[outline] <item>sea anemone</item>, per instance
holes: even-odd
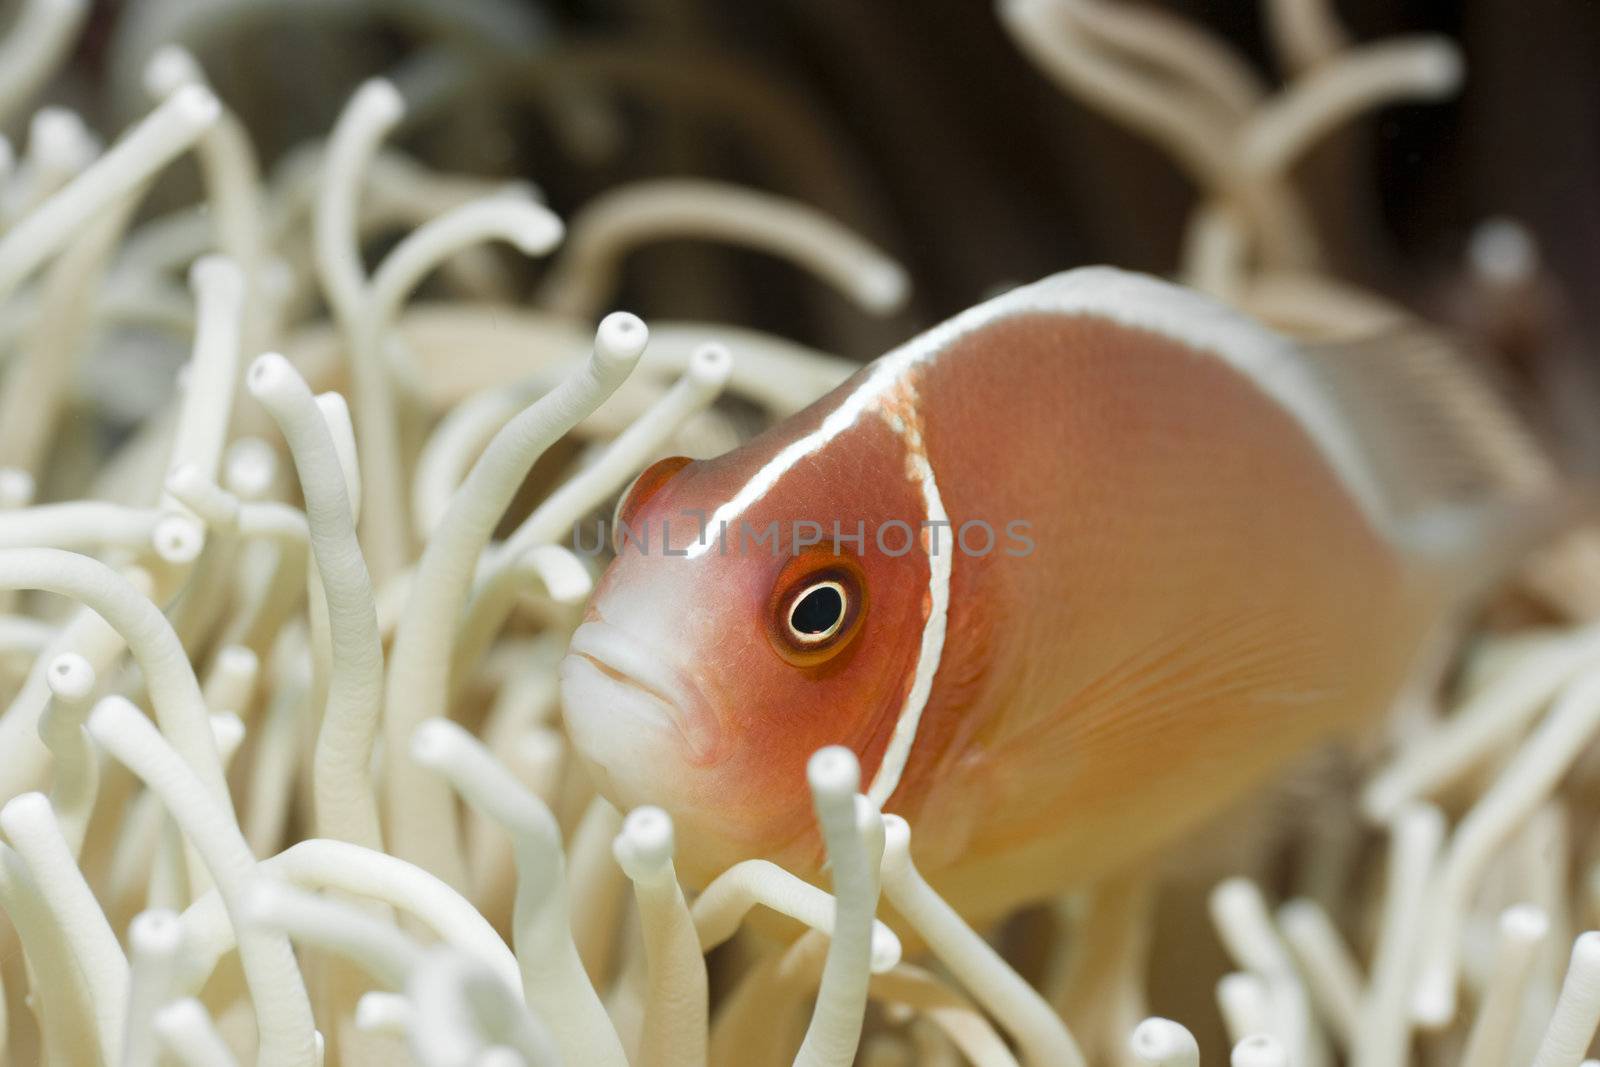
[[[17,149],[0,147],[0,1065],[417,1064],[424,1067],[932,1064],[1189,1067],[1230,1057],[1235,1067],[1578,1066],[1600,1017],[1600,887],[1589,846],[1600,701],[1600,575],[1590,534],[1576,533],[1527,562],[1501,607],[1450,653],[1449,683],[1413,694],[1358,751],[1317,758],[1207,832],[1209,859],[1189,845],[1071,895],[976,929],[917,870],[907,821],[868,800],[851,750],[822,748],[806,768],[827,867],[819,883],[753,858],[698,886],[679,881],[672,818],[650,805],[622,813],[597,796],[558,721],[556,666],[596,575],[569,534],[662,454],[713,455],[805,405],[850,375],[855,361],[732,321],[652,321],[614,310],[624,260],[644,244],[681,236],[751,249],[815,276],[859,316],[832,336],[877,342],[904,321],[914,273],[834,217],[854,186],[787,94],[714,55],[688,71],[618,46],[563,53],[544,19],[501,2],[329,5],[296,14],[310,37],[397,23],[411,38],[394,76],[361,83],[321,142],[297,146],[264,174],[253,126],[212,86],[233,38],[297,5],[133,3],[109,44],[107,94],[125,111],[137,85],[149,106],[106,144],[65,105],[35,110]],[[1168,153],[1197,190],[1177,276],[1288,334],[1320,343],[1420,325],[1402,304],[1338,275],[1294,168],[1315,144],[1376,106],[1455,93],[1465,65],[1449,40],[1419,36],[1355,44],[1323,0],[1266,2],[1271,44],[1288,80],[1276,89],[1227,44],[1172,14],[1106,0],[1002,0],[996,12],[1024,64]],[[528,83],[565,150],[588,159],[622,154],[632,117],[615,94],[708,101],[780,159],[801,197],[703,177],[645,177],[599,193],[563,219],[531,182],[456,172],[385,145],[410,111],[449,109],[485,84]],[[23,0],[0,48],[0,117],[17,122],[44,92],[70,87],[75,41],[96,28],[84,0]],[[1488,221],[1457,281],[1483,333],[1531,302],[1559,322],[1533,237],[1514,222]],[[1544,455],[1508,446],[1485,411],[1480,449],[1508,479],[1545,485],[1556,476]],[[507,286],[519,270],[493,244],[549,264],[528,301]],[[197,164],[199,200],[179,203],[188,158]],[[495,110],[462,106],[475,137]],[[306,70],[309,85],[339,84],[339,71]]]

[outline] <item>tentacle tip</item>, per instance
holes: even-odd
[[[885,836],[885,849],[904,848],[909,847],[911,832],[909,824],[901,815],[886,812],[882,817]]]
[[[503,1045],[495,1045],[483,1050],[474,1062],[474,1067],[526,1067],[528,1061],[520,1052],[511,1047]]]
[[[198,296],[208,296],[234,304],[241,302],[244,296],[244,273],[233,259],[225,255],[213,253],[201,257],[194,262],[189,274],[189,284]]]
[[[1150,1017],[1141,1022],[1134,1030],[1130,1038],[1129,1046],[1134,1055],[1144,1060],[1160,1062],[1175,1056],[1190,1053],[1198,1055],[1198,1047],[1194,1037],[1185,1027],[1171,1020],[1159,1017]]]
[[[514,233],[514,243],[518,250],[529,256],[543,255],[557,247],[565,237],[565,227],[559,216],[531,200],[524,205],[526,218]]]
[[[853,797],[859,789],[860,779],[859,763],[854,753],[846,747],[834,745],[820,749],[811,756],[807,765],[807,778],[813,793],[820,797]]]
[[[688,366],[688,375],[695,384],[703,388],[719,389],[728,382],[734,367],[734,356],[727,346],[716,342],[711,342],[700,346],[691,353]]]
[[[1213,887],[1209,896],[1209,904],[1214,913],[1235,913],[1240,910],[1251,907],[1254,901],[1260,897],[1260,889],[1249,878],[1241,876],[1233,876],[1220,881]]]
[[[858,296],[863,306],[874,314],[883,315],[893,314],[903,308],[910,294],[911,286],[909,276],[898,264],[884,263],[872,267],[864,272],[858,284]]]
[[[157,555],[166,562],[177,565],[189,564],[197,559],[204,547],[206,539],[205,529],[202,523],[187,514],[170,514],[158,521],[151,533],[152,546]]]
[[[230,445],[224,459],[224,480],[227,490],[244,500],[258,500],[269,492],[278,470],[278,455],[270,444],[258,437],[242,437]]]
[[[75,161],[80,161],[86,153],[86,144],[91,141],[92,135],[80,115],[72,109],[63,107],[44,107],[35,112],[30,121],[28,131],[29,152],[38,157],[58,162],[62,165],[70,165]]]
[[[1449,977],[1440,973],[1426,973],[1422,978],[1412,998],[1412,1018],[1418,1027],[1427,1031],[1438,1031],[1449,1025],[1456,1013],[1456,997]]]
[[[206,86],[192,83],[182,86],[168,98],[175,115],[188,128],[195,131],[202,131],[216,122],[221,113],[221,103],[217,96]]]
[[[409,747],[411,757],[418,764],[430,769],[438,769],[448,762],[450,755],[456,751],[460,728],[446,719],[435,717],[423,721],[412,732]]]
[[[158,1034],[168,1037],[174,1036],[197,1025],[204,1025],[207,1019],[206,1011],[199,1001],[190,997],[174,1001],[160,1008],[153,1017],[152,1025]]]
[[[381,1000],[373,1000],[374,996],[381,997],[388,994],[369,992],[361,996],[357,1002],[354,1015],[354,1024],[357,1030],[364,1032],[371,1032],[381,1029],[387,1022],[387,1013]]]
[[[259,657],[255,651],[245,645],[235,644],[228,644],[221,647],[216,654],[216,668],[232,674],[255,674],[259,669]]]
[[[1372,826],[1384,826],[1391,822],[1399,809],[1404,803],[1405,797],[1380,777],[1369,784],[1360,792],[1359,804],[1362,814]]]
[[[202,70],[192,54],[177,44],[166,44],[159,48],[147,62],[142,73],[142,80],[146,93],[158,100],[166,99],[186,85],[205,83]]]
[[[0,508],[17,508],[27,506],[35,496],[37,483],[30,472],[14,467],[0,467]]]
[[[875,923],[872,932],[869,962],[872,973],[879,974],[886,973],[899,965],[903,957],[903,945],[892,929],[880,923]]]
[[[15,796],[0,807],[0,828],[4,829],[9,836],[16,838],[16,828],[30,822],[51,817],[53,813],[49,800],[43,793],[32,791]]]
[[[246,373],[246,384],[252,395],[260,398],[279,388],[297,374],[289,360],[279,352],[267,352],[257,357],[250,365]]]
[[[1421,54],[1422,70],[1432,92],[1441,97],[1453,94],[1460,88],[1465,76],[1465,63],[1459,48],[1450,40],[1439,38],[1429,42]]]
[[[45,677],[48,687],[57,698],[74,703],[86,701],[92,693],[97,683],[97,675],[89,661],[80,654],[69,652],[56,656],[48,666]]]
[[[1600,972],[1600,930],[1590,930],[1579,935],[1574,942],[1571,955],[1571,966],[1575,969],[1580,969],[1591,975]]]
[[[129,926],[129,942],[136,950],[144,953],[170,955],[178,950],[182,942],[183,928],[181,920],[176,912],[161,907],[142,911],[134,917]]]
[[[385,78],[372,78],[362,84],[357,91],[353,105],[371,113],[375,118],[387,123],[397,122],[405,114],[405,104],[403,96],[393,82]]]
[[[342,433],[353,426],[350,414],[348,401],[344,395],[336,391],[327,391],[315,395],[314,399],[323,413],[324,419],[336,433]]]
[[[1473,271],[1492,283],[1507,285],[1525,282],[1536,273],[1539,263],[1539,250],[1535,239],[1526,226],[1513,219],[1502,217],[1493,217],[1480,222],[1470,234],[1467,256]]]
[[[632,810],[625,819],[618,839],[620,844],[629,853],[633,866],[650,871],[659,870],[672,860],[675,849],[674,827],[670,817],[661,807],[645,806]]]
[[[581,559],[560,545],[544,544],[533,547],[523,556],[523,563],[532,569],[543,583],[547,594],[558,604],[570,605],[580,603],[587,599],[593,589],[594,577]]]
[[[886,846],[886,830],[881,812],[876,803],[869,797],[858,792],[853,798],[854,820],[857,831],[871,846],[874,850],[880,850]]]
[[[241,717],[234,710],[225,710],[210,714],[209,720],[214,742],[220,751],[229,752],[235,749],[243,740],[246,730],[245,725]]]
[[[1502,911],[1499,918],[1499,929],[1504,936],[1525,943],[1533,943],[1543,940],[1549,929],[1549,917],[1543,909],[1531,904],[1517,904]]]
[[[636,362],[642,354],[648,342],[649,331],[644,321],[632,313],[619,311],[610,313],[602,319],[597,328],[594,347],[596,358],[609,365],[630,365]]]
[[[96,702],[85,721],[85,728],[96,742],[104,746],[107,740],[119,732],[122,723],[130,721],[129,717],[142,717],[142,713],[124,697],[117,694],[109,694]]]
[[[1286,1067],[1288,1060],[1284,1047],[1276,1038],[1266,1034],[1254,1034],[1245,1037],[1234,1046],[1231,1057],[1232,1067]]]
[[[1393,822],[1397,831],[1406,834],[1412,841],[1419,838],[1434,839],[1443,836],[1447,823],[1445,816],[1438,806],[1423,800],[1411,800],[1402,805],[1393,816]]]
[[[165,483],[165,488],[174,495],[183,496],[204,490],[208,480],[198,466],[189,462],[183,462],[173,467],[168,473]]]

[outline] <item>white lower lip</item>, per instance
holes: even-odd
[[[574,653],[563,658],[560,668],[563,701],[570,711],[577,709],[580,717],[603,716],[608,722],[621,715],[627,723],[641,719],[676,732],[674,709],[664,700],[634,683],[612,674],[586,655]]]
[[[561,661],[559,672],[566,727],[571,741],[595,775],[595,785],[617,805],[632,806],[664,792],[664,784],[656,777],[664,768],[677,764],[672,754],[681,737],[669,709],[658,698],[607,673],[593,661],[579,654],[569,654]]]
[[[701,695],[692,678],[678,672],[658,653],[626,632],[599,619],[584,622],[572,636],[567,659],[579,658],[608,683],[603,691],[618,695],[607,699],[618,700],[626,692],[629,705],[638,706],[649,703],[678,734],[691,760],[699,763],[710,758],[715,746],[716,732]]]

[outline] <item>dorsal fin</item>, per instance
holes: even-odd
[[[1557,523],[1566,508],[1557,469],[1502,395],[1441,335],[1417,323],[1365,341],[1330,345],[1304,344],[1291,340],[1216,300],[1152,277],[1105,267],[1088,267],[1057,274],[1009,292],[968,310],[884,357],[880,364],[887,372],[935,356],[956,339],[1003,316],[1036,312],[1098,315],[1132,328],[1151,331],[1227,362],[1284,407],[1306,431],[1374,527],[1398,546],[1448,571],[1490,578]]]
[[[1553,462],[1516,411],[1507,393],[1496,386],[1442,335],[1417,324],[1366,340],[1302,347],[1305,363],[1349,425],[1393,515],[1404,518],[1421,510],[1475,503],[1494,496],[1523,496],[1555,490],[1560,480]]]
[[[1020,288],[973,309],[925,336],[942,344],[1003,314],[1038,311],[1093,314],[1162,335],[1228,362],[1291,413],[1317,445],[1369,519],[1386,535],[1408,542],[1413,525],[1475,527],[1470,515],[1557,494],[1556,468],[1518,419],[1509,403],[1443,336],[1416,323],[1361,342],[1320,345],[1295,342],[1212,298],[1151,277],[1103,266],[1065,272]]]
[[[1518,413],[1508,391],[1500,388],[1445,336],[1418,323],[1364,341],[1301,346],[1299,359],[1350,430],[1349,441],[1360,453],[1392,533],[1405,547],[1467,567],[1512,554],[1549,527],[1561,510],[1562,479],[1553,460]]]

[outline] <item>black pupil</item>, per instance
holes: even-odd
[[[801,634],[814,635],[826,632],[837,622],[843,613],[844,601],[839,590],[831,586],[821,586],[807,592],[796,604],[791,615],[791,623],[795,630]]]

